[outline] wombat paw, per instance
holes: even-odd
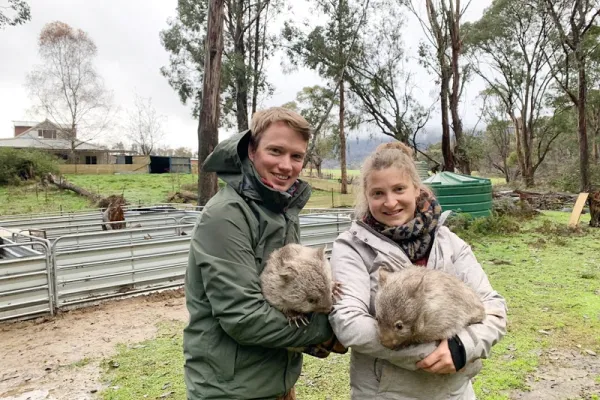
[[[288,322],[291,327],[292,323],[296,325],[297,329],[298,328],[300,327],[299,323],[307,327],[309,322],[306,316],[302,314],[297,314],[299,315],[288,316]]]
[[[335,303],[335,301],[340,299],[343,293],[342,286],[343,288],[343,284],[339,282],[333,282],[332,287],[332,299]]]

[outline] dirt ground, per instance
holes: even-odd
[[[174,321],[185,321],[187,317],[182,290],[177,290],[109,302],[63,313],[52,319],[43,318],[33,321],[0,324],[0,400],[92,400],[97,398],[97,394],[102,388],[100,362],[114,354],[118,343],[134,344],[154,337],[157,332],[156,325],[161,322]],[[552,349],[542,354],[542,367],[527,381],[532,391],[511,393],[510,398],[516,400],[539,400],[594,399],[592,395],[600,395],[600,357],[575,348],[571,350]]]
[[[115,301],[108,301],[98,305],[65,312],[51,319],[47,318],[21,322],[0,324],[0,400],[61,400],[65,399],[80,400],[97,399],[96,393],[102,389],[100,362],[114,354],[118,343],[134,344],[156,336],[158,323],[169,321],[185,321],[188,317],[182,290],[171,290],[151,295],[141,296]],[[85,365],[75,367],[78,362]]]

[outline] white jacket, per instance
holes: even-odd
[[[383,347],[378,340],[374,305],[378,284],[378,269],[383,261],[400,269],[412,265],[407,256],[393,241],[379,234],[361,222],[354,222],[349,230],[341,234],[334,243],[331,261],[334,280],[343,283],[343,296],[336,303],[329,319],[339,341],[351,350],[350,381],[352,400],[370,400],[374,399],[391,400],[473,400],[475,396],[470,380],[481,370],[481,358],[487,358],[493,345],[506,334],[506,302],[491,286],[486,275],[468,245],[446,227],[442,226],[438,228],[426,268],[443,270],[456,276],[474,289],[482,299],[487,315],[483,322],[469,326],[458,335],[465,348],[467,363],[464,369],[454,374],[435,374],[416,369],[415,364],[427,356],[437,347],[437,343],[420,344],[396,351]]]

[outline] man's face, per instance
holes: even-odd
[[[249,146],[249,158],[253,163],[258,174],[271,185],[276,190],[285,192],[293,185],[301,172],[307,148],[307,143],[304,139],[301,134],[293,130],[285,122],[274,122],[264,131],[256,148]]]

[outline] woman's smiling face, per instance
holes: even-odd
[[[366,193],[369,209],[373,217],[379,222],[388,226],[399,226],[407,223],[415,217],[416,204],[417,198],[420,192],[410,178],[408,174],[396,167],[390,167],[380,170],[374,170],[368,175]]]

